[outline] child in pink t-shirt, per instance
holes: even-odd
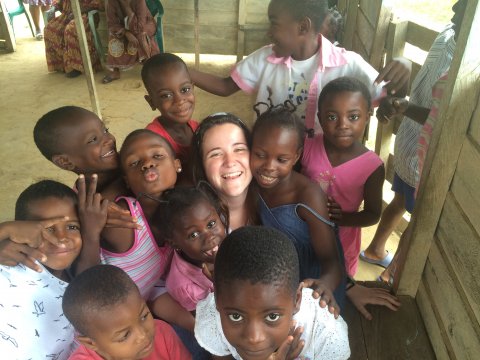
[[[142,70],[142,80],[148,93],[145,98],[152,110],[158,109],[161,114],[145,127],[162,136],[170,143],[181,162],[184,170],[179,180],[185,183],[193,183],[190,161],[191,157],[191,143],[194,132],[198,126],[197,122],[191,119],[195,107],[194,85],[191,79],[186,65],[180,57],[169,53],[163,53],[151,57],[144,64]]]
[[[371,96],[365,85],[356,79],[348,77],[342,77],[328,83],[323,89],[318,100],[318,117],[324,133],[305,138],[304,151],[302,162],[302,172],[311,179],[318,182],[328,197],[328,207],[330,219],[340,226],[340,238],[344,252],[347,275],[353,276],[357,269],[361,243],[361,227],[373,225],[379,220],[382,208],[382,187],[385,175],[384,167],[381,160],[374,152],[370,151],[361,143],[366,125],[371,115]],[[363,200],[363,209],[358,211]]]
[[[219,200],[207,183],[202,182],[196,187],[179,187],[165,193],[162,198],[163,201],[159,207],[155,219],[162,230],[162,235],[165,241],[168,241],[175,250],[166,280],[166,288],[170,295],[182,306],[189,311],[195,311],[197,303],[213,291],[213,285],[211,277],[215,256],[219,246],[225,237],[228,226],[228,210]]]

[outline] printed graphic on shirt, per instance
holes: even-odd
[[[297,107],[296,112],[299,117],[304,121],[305,121],[306,106],[307,104],[309,85],[303,72],[302,72],[297,80],[292,77],[288,89],[288,99]]]

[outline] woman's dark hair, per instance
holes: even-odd
[[[172,239],[178,217],[188,209],[192,208],[201,201],[207,201],[216,211],[225,228],[229,229],[229,214],[228,207],[221,200],[213,188],[206,181],[202,181],[195,187],[178,187],[164,192],[160,200],[157,208],[153,217],[157,227],[161,230],[161,235],[163,242]]]

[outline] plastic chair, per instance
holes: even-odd
[[[155,36],[158,45],[161,53],[165,52],[164,51],[163,29],[162,22],[162,18],[164,14],[164,9],[162,4],[160,0],[146,0],[146,4],[152,15],[156,19],[157,25],[157,30]]]
[[[95,20],[95,15],[99,13],[98,10],[90,10],[88,13],[88,23],[93,35],[94,41],[94,45],[97,53],[100,59],[102,66],[104,66],[105,59],[105,52],[100,39],[97,29],[95,25],[96,21]]]
[[[23,0],[18,0],[18,7],[13,9],[8,9],[7,7],[10,22],[13,30],[13,18],[18,15],[24,14],[27,18],[32,34],[33,38],[35,35],[30,18],[27,13],[24,5],[22,1]]]

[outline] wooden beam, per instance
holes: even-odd
[[[200,49],[199,28],[199,0],[194,0],[194,30],[195,52],[195,67],[198,71],[199,68],[200,58]]]
[[[398,267],[395,278],[394,288],[401,294],[413,296],[417,293],[418,288],[442,210],[457,164],[460,152],[468,130],[474,109],[479,104],[480,84],[480,49],[475,38],[480,32],[480,5],[477,0],[468,0],[467,6],[456,46],[456,51],[449,72],[449,77],[439,109],[439,117],[436,122],[427,154],[421,179],[420,186],[409,230],[402,239]]]
[[[81,9],[78,0],[71,0],[72,9],[74,16],[76,30],[80,48],[84,71],[93,111],[96,113],[99,118],[101,118],[101,111],[95,84],[94,79],[92,65],[89,51],[88,50],[88,44],[85,31],[84,24],[82,18]]]
[[[246,7],[246,0],[239,0],[238,13],[238,19],[237,42],[237,62],[243,59],[244,54],[245,50],[245,29],[247,12]]]
[[[5,48],[8,52],[12,52],[16,51],[16,45],[15,36],[9,20],[9,16],[5,5],[3,1],[4,0],[0,0],[0,9],[1,13],[0,18],[0,33],[5,36]]]
[[[345,28],[343,42],[343,46],[347,49],[351,50],[353,43],[353,38],[356,28],[358,10],[359,0],[350,0],[348,5],[345,22]]]
[[[389,24],[392,16],[390,7],[385,6],[381,5],[376,26],[375,36],[372,45],[370,52],[370,64],[378,71],[384,67],[383,61],[385,52],[385,47]]]

